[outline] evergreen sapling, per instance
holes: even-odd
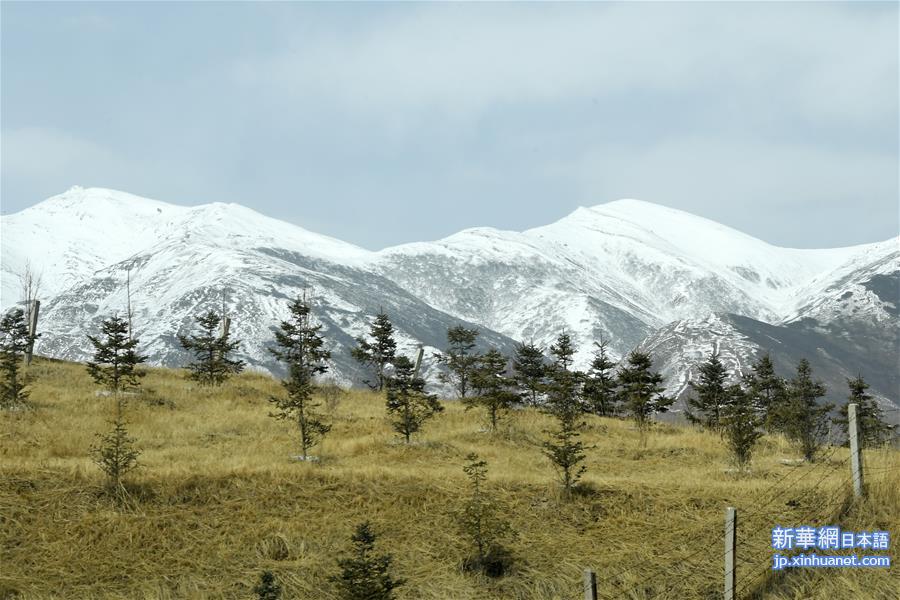
[[[578,439],[586,424],[581,420],[582,412],[579,395],[580,374],[569,370],[569,366],[573,363],[574,349],[568,334],[563,333],[558,338],[556,343],[549,348],[555,361],[549,368],[547,390],[548,396],[547,411],[557,419],[558,428],[551,433],[551,439],[543,442],[543,453],[550,459],[557,471],[565,493],[569,495],[586,470],[582,463],[586,457],[584,443]]]
[[[460,324],[449,329],[447,333],[448,348],[442,353],[436,353],[435,357],[439,363],[446,365],[449,371],[440,373],[439,380],[452,386],[460,399],[467,399],[472,385],[471,380],[479,361],[479,355],[475,350],[477,337],[480,332],[476,329],[467,329]]]
[[[212,310],[196,318],[201,331],[199,335],[178,336],[178,340],[184,349],[194,354],[195,360],[186,366],[191,372],[189,377],[203,386],[218,386],[225,382],[229,377],[242,371],[246,364],[241,360],[235,360],[228,357],[240,346],[240,340],[230,340],[230,332],[226,330],[220,336],[219,329],[223,319]]]
[[[595,342],[596,350],[589,371],[586,375],[583,387],[584,402],[588,411],[599,416],[609,417],[617,415],[619,411],[619,403],[618,384],[614,372],[616,363],[609,358],[607,351],[607,343],[602,340],[598,343]]]
[[[296,423],[300,434],[301,460],[309,460],[309,452],[332,428],[317,410],[321,404],[314,398],[317,387],[314,378],[328,370],[326,362],[330,357],[330,352],[324,348],[324,340],[320,333],[321,325],[313,325],[310,303],[303,297],[295,300],[289,305],[290,319],[281,322],[280,327],[275,333],[277,347],[269,350],[277,359],[287,364],[288,376],[281,383],[287,395],[268,398],[277,411],[269,415]]]
[[[412,435],[416,433],[423,427],[424,423],[438,413],[444,410],[434,394],[425,393],[425,380],[414,375],[414,365],[407,357],[401,356],[396,358],[393,364],[394,368],[394,375],[387,380],[387,393],[386,408],[389,416],[391,425],[396,432],[403,436],[406,444],[410,443]]]
[[[29,333],[23,310],[19,308],[15,308],[5,313],[0,321],[0,378],[0,408],[7,409],[19,408],[25,404],[29,394],[26,388],[27,381],[21,367],[25,353],[30,343]]]
[[[721,431],[723,413],[727,407],[731,397],[726,389],[727,372],[717,353],[713,352],[707,360],[699,368],[699,382],[690,381],[690,386],[694,393],[688,398],[686,416],[689,421],[712,431]]]
[[[141,377],[145,376],[146,372],[139,369],[138,365],[146,361],[147,357],[139,354],[136,350],[139,340],[129,336],[127,321],[117,316],[102,322],[101,329],[102,337],[87,336],[94,349],[93,360],[87,363],[87,370],[95,383],[118,395],[123,391],[137,388]]]
[[[382,312],[376,316],[369,333],[371,341],[361,337],[357,338],[357,347],[351,349],[351,356],[361,364],[372,369],[375,374],[375,381],[363,380],[369,387],[380,392],[384,390],[388,378],[384,369],[394,360],[396,352],[396,342],[393,336],[393,327],[387,315]]]
[[[259,583],[255,586],[253,591],[257,596],[257,600],[281,600],[282,596],[282,590],[280,585],[271,571],[266,570],[261,573]]]
[[[746,469],[750,462],[753,450],[757,442],[762,435],[761,427],[763,422],[752,397],[738,385],[732,385],[725,390],[729,397],[729,401],[725,405],[720,416],[722,431],[730,451],[738,468],[742,470]]]
[[[352,537],[353,547],[349,556],[337,560],[341,573],[329,579],[338,587],[340,600],[393,600],[394,590],[404,584],[406,580],[393,577],[391,573],[392,556],[385,554],[376,554],[374,547],[377,536],[368,521],[358,525]]]
[[[472,453],[466,456],[468,463],[463,469],[470,481],[470,496],[456,517],[461,533],[472,543],[475,553],[464,561],[464,569],[471,571],[477,571],[492,577],[502,576],[509,570],[511,563],[511,556],[501,543],[503,539],[513,535],[509,522],[498,515],[497,503],[484,488],[487,471],[487,463],[479,458],[477,454]]]
[[[760,414],[767,431],[772,432],[780,431],[780,426],[778,422],[778,415],[785,400],[785,384],[784,379],[778,376],[775,372],[771,357],[768,353],[761,356],[752,366],[751,372],[745,376],[745,387],[753,402],[756,409]]]
[[[824,443],[830,427],[829,413],[835,406],[830,403],[819,404],[818,399],[824,396],[826,392],[824,385],[812,379],[812,371],[808,361],[804,358],[798,364],[796,376],[786,384],[786,400],[778,407],[777,417],[786,436],[799,446],[805,460],[813,461]]]
[[[624,408],[629,415],[633,418],[641,434],[643,442],[645,433],[652,423],[652,415],[665,412],[674,404],[674,399],[663,395],[662,377],[659,373],[652,370],[652,361],[649,354],[635,350],[627,356],[625,365],[620,368],[618,379]]]
[[[517,346],[513,360],[514,380],[525,403],[533,406],[540,405],[540,398],[545,389],[547,371],[542,350],[532,342],[527,344],[521,344]]]
[[[505,376],[507,360],[497,349],[491,349],[480,358],[471,378],[472,386],[475,392],[475,396],[471,396],[463,400],[467,409],[474,407],[479,407],[484,409],[489,430],[495,432],[501,419],[512,407],[518,399],[518,395],[512,390],[514,383]]]
[[[862,448],[875,448],[889,441],[895,433],[897,426],[885,423],[882,411],[872,395],[865,391],[870,387],[860,374],[855,379],[846,379],[851,393],[847,402],[840,407],[840,415],[834,419],[834,423],[839,426],[845,439],[849,441],[849,426],[848,407],[851,402],[857,404],[857,425],[859,432],[859,441]]]
[[[127,473],[137,468],[140,453],[135,447],[135,439],[129,436],[120,411],[111,423],[113,429],[105,434],[97,434],[98,442],[91,447],[90,453],[95,463],[107,477],[107,488],[121,499],[124,493],[123,479]]]

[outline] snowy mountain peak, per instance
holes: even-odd
[[[369,261],[371,253],[361,248],[264,215],[239,204],[217,202],[193,207],[176,205],[106,188],[83,188],[77,186],[17,213],[3,216],[2,257],[3,280],[0,301],[4,309],[18,300],[18,276],[27,261],[43,277],[42,291],[52,296],[84,280],[104,268],[155,248],[173,246],[187,249],[199,247],[229,249],[254,247],[280,248],[312,258],[348,264],[359,264]]]
[[[96,213],[112,210],[119,212],[123,211],[143,215],[151,214],[155,212],[160,214],[164,211],[183,211],[186,207],[179,206],[146,198],[125,192],[104,188],[73,186],[65,192],[43,201],[16,214],[25,214],[33,212],[42,213],[51,213],[76,211],[81,214]]]
[[[891,348],[895,340],[878,338],[899,315],[900,238],[857,247],[822,250],[782,249],[710,220],[650,202],[626,199],[578,209],[554,223],[520,232],[484,227],[467,229],[438,241],[409,243],[375,253],[267,216],[241,205],[218,202],[191,207],[169,204],[109,189],[76,187],[23,211],[2,217],[2,308],[19,301],[18,277],[27,260],[42,275],[47,331],[41,349],[56,356],[84,357],[84,332],[95,329],[103,317],[125,306],[126,263],[143,333],[154,361],[178,364],[180,350],[172,344],[173,328],[188,329],[195,313],[227,301],[238,332],[247,342],[247,360],[264,367],[271,326],[282,317],[287,299],[312,288],[332,340],[343,349],[367,329],[367,318],[383,308],[398,319],[406,347],[443,345],[448,326],[463,322],[476,324],[490,343],[510,348],[513,340],[532,340],[546,349],[561,331],[569,331],[579,350],[575,361],[580,369],[589,363],[594,341],[607,340],[612,355],[619,358],[658,331],[658,353],[668,355],[673,380],[683,387],[692,374],[682,368],[721,343],[731,351],[736,365],[742,365],[767,339],[795,335],[814,341],[793,347],[814,350],[827,344],[815,337],[820,328],[833,325]],[[341,353],[339,370],[345,379],[354,379],[355,364]]]

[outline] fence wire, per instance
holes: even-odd
[[[829,477],[839,470],[846,467],[850,461],[849,457],[835,464],[829,462],[839,449],[835,445],[809,469],[792,469],[780,477],[764,490],[754,509],[748,513],[738,512],[738,524],[747,523],[764,512],[775,502],[794,495],[793,487],[820,471],[820,475],[816,482],[789,500],[801,505],[820,491]],[[747,570],[751,575],[766,565],[765,569],[742,580],[736,599],[754,591],[771,573],[768,564],[772,561],[768,555],[757,561],[744,558],[737,549],[749,550],[751,543],[747,536],[738,536],[735,545],[735,569]],[[811,509],[804,514],[803,519],[825,516],[822,511],[827,508],[830,515],[836,508],[847,506],[849,495],[847,491],[853,480],[852,475],[846,478],[834,489],[846,491],[832,500],[825,496],[821,502],[811,504]],[[598,595],[607,598],[626,598],[631,592],[618,582],[627,573],[635,571],[632,567],[626,567],[597,580]],[[642,581],[649,582],[661,574],[670,575],[671,566],[661,566],[640,573]],[[674,578],[660,591],[652,593],[651,598],[664,598],[684,583],[682,579]],[[679,565],[688,565],[702,554],[710,552],[708,547],[703,547],[678,560]],[[718,531],[723,525],[711,523],[697,529],[695,533],[696,538],[714,529]],[[875,469],[871,472],[884,472],[900,470],[900,466]],[[577,593],[572,598],[583,598],[583,583],[579,582]],[[715,554],[723,563],[728,550]],[[608,589],[615,588],[615,595]]]

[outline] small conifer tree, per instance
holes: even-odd
[[[550,346],[550,353],[554,363],[547,366],[547,380],[545,387],[550,412],[556,415],[571,412],[575,414],[581,412],[581,404],[582,384],[585,374],[569,369],[574,362],[575,349],[570,336],[566,333],[562,333],[558,337],[556,342]]]
[[[21,407],[27,400],[29,393],[26,388],[27,381],[21,370],[21,364],[25,353],[30,341],[27,325],[22,308],[15,308],[5,313],[0,321],[0,408],[8,409]]]
[[[587,469],[582,463],[586,457],[584,443],[578,439],[584,424],[574,416],[559,415],[559,428],[551,433],[551,439],[543,442],[543,451],[557,469],[565,494],[569,494]]]
[[[847,402],[840,407],[840,415],[834,419],[834,423],[842,430],[845,439],[849,440],[849,426],[848,407],[851,402],[857,404],[857,423],[859,434],[860,445],[865,448],[872,448],[877,447],[890,440],[898,426],[889,424],[884,421],[883,414],[874,397],[865,391],[870,387],[860,374],[854,379],[846,379],[851,393]]]
[[[226,331],[220,337],[218,329],[222,320],[220,316],[211,310],[204,314],[196,317],[201,331],[199,335],[192,335],[188,336],[178,335],[179,342],[185,350],[192,352],[196,359],[186,366],[190,371],[189,377],[204,386],[218,386],[225,382],[229,377],[242,371],[245,365],[244,361],[232,359],[228,356],[240,346],[240,340],[230,340],[230,332]]]
[[[281,600],[282,596],[282,590],[280,585],[271,571],[266,570],[261,573],[259,583],[255,586],[253,591],[257,596],[257,600]]]
[[[394,360],[394,375],[387,380],[387,396],[386,407],[392,426],[396,432],[403,436],[406,443],[410,443],[412,435],[419,431],[427,420],[444,409],[435,395],[425,393],[425,380],[414,375],[414,365],[407,357],[401,356]]]
[[[498,350],[492,349],[481,356],[476,367],[471,375],[471,384],[476,394],[463,400],[467,409],[474,407],[483,408],[486,414],[488,426],[492,432],[496,431],[499,422],[505,413],[509,411],[518,399],[518,395],[513,391],[514,383],[505,376],[507,360]]]
[[[496,577],[504,574],[510,566],[510,555],[502,545],[503,539],[512,536],[512,530],[508,521],[499,516],[497,503],[484,488],[487,471],[487,463],[479,458],[477,454],[472,453],[466,456],[468,463],[463,469],[470,481],[470,496],[461,510],[456,516],[461,533],[472,543],[475,551],[474,555],[467,558],[464,565],[467,570],[481,572],[487,575]]]
[[[786,384],[786,400],[778,406],[777,417],[786,436],[798,445],[806,461],[813,461],[824,443],[829,430],[830,423],[829,414],[834,407],[831,403],[818,404],[818,399],[824,396],[826,392],[825,386],[812,379],[812,371],[808,361],[804,357],[798,364],[796,376]]]
[[[750,395],[738,385],[731,385],[725,390],[729,397],[729,401],[723,406],[720,416],[722,431],[735,462],[740,469],[744,469],[749,465],[754,447],[761,436],[762,419]]]
[[[531,342],[527,344],[523,343],[517,346],[513,361],[514,379],[525,402],[536,407],[540,401],[540,396],[544,392],[547,368],[544,362],[544,357],[542,349]]]
[[[376,554],[374,548],[377,537],[368,521],[357,526],[352,538],[353,546],[349,556],[337,560],[341,573],[329,579],[338,587],[339,597],[343,600],[393,600],[394,590],[404,584],[405,580],[391,576],[392,556],[384,554]]]
[[[652,360],[648,353],[634,350],[627,356],[625,365],[620,368],[618,379],[624,408],[634,420],[642,435],[652,423],[652,416],[656,413],[666,412],[674,402],[674,398],[663,395],[662,377],[659,373],[652,370]]]
[[[351,356],[361,364],[372,369],[375,374],[375,382],[368,380],[364,381],[369,387],[380,392],[384,389],[387,379],[385,371],[386,366],[393,361],[396,351],[396,342],[393,337],[394,329],[387,315],[382,312],[377,315],[370,329],[371,342],[361,337],[357,338],[357,347],[351,350]]]
[[[780,430],[777,416],[780,411],[780,406],[785,400],[785,381],[775,373],[774,366],[770,356],[767,352],[752,365],[750,373],[745,376],[745,387],[762,419],[768,431],[775,432]]]
[[[301,458],[307,461],[309,449],[315,446],[332,428],[317,411],[321,403],[315,399],[316,384],[314,378],[328,370],[326,362],[330,357],[330,352],[324,348],[324,340],[320,333],[321,325],[313,325],[311,305],[305,296],[293,301],[289,306],[290,319],[281,322],[280,327],[275,333],[277,348],[268,350],[278,359],[286,364],[289,376],[281,383],[287,395],[269,397],[276,410],[271,416],[295,422],[298,426],[300,437]]]
[[[546,387],[548,396],[547,411],[557,419],[558,429],[551,433],[551,439],[543,443],[543,451],[556,468],[565,492],[568,495],[587,468],[582,464],[586,456],[584,443],[578,439],[586,424],[581,419],[583,410],[580,401],[580,374],[569,369],[572,364],[575,350],[567,333],[563,333],[558,337],[556,343],[549,348],[555,361],[548,369],[548,383]]]
[[[452,385],[460,399],[466,399],[470,393],[472,385],[471,381],[479,360],[479,355],[475,350],[477,337],[480,332],[476,329],[467,329],[461,325],[457,325],[448,329],[447,336],[448,348],[442,353],[435,354],[436,361],[447,366],[448,372],[439,374],[439,381]]]
[[[595,342],[596,349],[594,357],[591,363],[591,367],[585,378],[583,389],[584,402],[588,411],[599,416],[615,416],[619,410],[619,405],[618,383],[614,373],[616,363],[610,359],[607,350],[607,343],[601,339],[600,343]]]
[[[687,419],[693,423],[699,424],[708,430],[721,431],[722,423],[722,415],[731,398],[726,385],[728,374],[716,351],[699,367],[699,382],[690,381],[690,385],[694,393],[687,400],[688,409],[686,413]]]
[[[137,367],[148,358],[140,354],[135,350],[139,343],[138,338],[129,338],[128,322],[116,315],[101,324],[102,339],[91,335],[87,337],[95,349],[92,361],[87,363],[87,371],[97,384],[116,394],[139,386],[139,379],[147,373]]]
[[[123,492],[123,477],[138,466],[137,460],[140,453],[135,447],[135,439],[129,436],[120,411],[114,420],[110,422],[112,430],[105,434],[97,434],[98,442],[92,446],[90,452],[94,461],[107,477],[107,488],[118,496]]]
[[[564,332],[557,337],[556,342],[549,347],[550,354],[553,359],[555,368],[560,371],[569,371],[570,368],[574,361],[575,348],[569,334]]]

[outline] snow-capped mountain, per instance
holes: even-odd
[[[142,342],[141,349],[155,364],[179,366],[186,362],[175,335],[189,333],[197,314],[225,306],[235,337],[243,341],[239,356],[255,367],[277,372],[278,365],[266,350],[273,345],[273,328],[287,316],[287,303],[307,291],[313,299],[315,311],[332,352],[335,378],[344,383],[358,382],[366,376],[348,356],[356,336],[366,334],[371,317],[383,309],[396,325],[399,350],[412,356],[418,343],[426,346],[425,375],[432,369],[431,353],[444,345],[447,328],[459,323],[476,326],[433,308],[371,269],[371,252],[267,217],[239,205],[213,204],[189,208],[164,204],[109,190],[76,188],[16,214],[3,217],[3,308],[18,301],[18,280],[14,275],[24,267],[23,249],[44,247],[51,251],[28,254],[34,270],[42,274],[41,337],[35,351],[54,357],[84,361],[90,354],[85,334],[97,332],[101,321],[113,314],[125,314],[129,272],[136,334]],[[482,343],[511,350],[513,341],[482,327]]]
[[[703,318],[715,312],[735,313],[775,324],[794,317],[822,296],[822,288],[845,276],[847,267],[874,254],[884,261],[880,268],[887,270],[898,265],[897,241],[831,250],[802,250],[779,248],[703,218],[637,200],[622,200],[590,208],[581,208],[556,223],[519,233],[480,228],[467,230],[438,242],[408,244],[380,252],[379,270],[441,310],[476,321],[516,339],[533,339],[546,346],[563,328],[572,332],[582,349],[578,363],[587,363],[591,342],[602,336],[610,341],[612,352],[620,357],[656,329],[679,319]]]
[[[265,348],[271,341],[271,329],[284,314],[287,300],[310,287],[332,348],[337,373],[344,382],[361,378],[346,352],[354,336],[364,333],[370,318],[382,307],[400,329],[401,346],[410,353],[417,342],[432,348],[443,346],[447,327],[460,322],[479,325],[483,342],[510,350],[514,340],[532,340],[546,347],[563,329],[571,334],[580,348],[576,366],[587,366],[594,341],[605,338],[616,357],[639,345],[652,348],[674,391],[682,390],[694,367],[714,345],[738,372],[774,337],[825,339],[819,346],[794,345],[791,352],[815,351],[832,337],[851,341],[857,353],[878,351],[888,364],[897,364],[898,278],[900,271],[900,238],[850,248],[807,250],[779,248],[709,220],[680,211],[636,200],[622,200],[578,210],[554,223],[522,232],[472,228],[438,241],[413,243],[373,252],[269,218],[239,205],[176,206],[109,190],[76,188],[2,220],[3,308],[18,300],[18,278],[26,259],[43,275],[42,337],[38,352],[69,358],[86,357],[85,334],[111,313],[124,311],[126,271],[130,268],[137,328],[154,362],[179,365],[184,360],[173,336],[187,331],[195,314],[225,302],[248,361],[262,368],[274,368]],[[830,365],[853,363],[854,351],[850,347]],[[896,399],[896,386],[884,380],[878,393]]]
[[[761,352],[772,352],[781,374],[790,375],[800,357],[806,356],[828,384],[831,399],[842,400],[846,393],[845,377],[864,373],[885,403],[900,398],[898,320],[900,301],[900,238],[848,248],[809,250],[779,248],[709,220],[680,211],[636,200],[622,200],[589,208],[581,208],[555,223],[519,233],[482,228],[467,230],[438,242],[407,244],[380,252],[380,271],[444,311],[479,322],[515,339],[533,339],[546,348],[561,330],[569,330],[580,349],[576,365],[587,366],[594,341],[605,337],[614,356],[620,357],[636,346],[649,350],[666,379],[667,391],[683,400],[699,364],[714,350],[736,377],[745,372]]]

